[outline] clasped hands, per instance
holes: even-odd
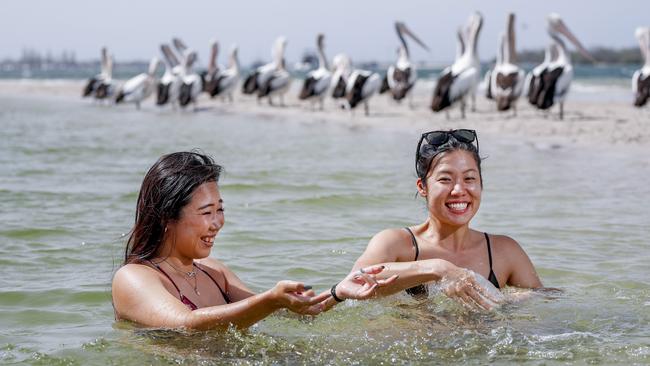
[[[280,281],[272,290],[280,300],[282,306],[296,313],[307,315],[316,315],[330,308],[332,303],[332,290],[328,290],[316,295],[310,286],[306,286],[301,283],[290,281]],[[335,295],[338,301],[349,299],[362,300],[370,298],[376,295],[377,288],[389,285],[397,279],[399,275],[394,275],[385,279],[380,279],[375,276],[384,270],[384,266],[377,265],[359,269],[350,273],[341,281],[335,285]]]

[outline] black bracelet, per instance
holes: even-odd
[[[338,284],[338,283],[332,286],[330,291],[331,295],[337,303],[338,302],[342,302],[346,300],[344,299],[339,298],[336,294],[336,287]]]

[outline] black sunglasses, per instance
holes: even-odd
[[[454,130],[441,130],[426,132],[422,134],[417,146],[415,163],[418,176],[421,177],[425,174],[428,167],[421,159],[427,159],[435,155],[436,152],[440,146],[448,142],[452,137],[456,140],[463,143],[471,143],[476,141],[476,146],[477,152],[479,151],[478,138],[475,130],[465,129],[456,129]],[[424,140],[426,144],[422,144]]]

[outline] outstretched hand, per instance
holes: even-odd
[[[307,287],[302,283],[291,281],[279,281],[271,291],[275,300],[278,302],[279,306],[300,314],[316,315],[321,311],[319,306],[315,304],[318,304],[328,297],[329,294],[325,293],[315,296],[315,293],[311,289],[311,287]]]
[[[398,275],[394,275],[386,279],[377,279],[375,275],[381,273],[385,267],[380,265],[376,265],[374,266],[366,267],[352,272],[346,276],[343,280],[336,285],[336,296],[341,299],[367,299],[376,295],[376,288],[392,284],[398,277]]]
[[[450,297],[471,308],[476,308],[486,310],[490,310],[504,302],[505,296],[489,282],[480,275],[470,270],[463,268],[456,268],[446,273],[440,283],[445,294]]]

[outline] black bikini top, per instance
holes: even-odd
[[[494,272],[492,268],[493,264],[492,260],[490,240],[488,234],[484,233],[486,239],[490,269],[488,280],[497,288],[500,288],[498,281]],[[427,287],[422,284],[409,288],[405,290],[409,295],[416,296],[424,296],[428,294]],[[415,236],[411,230],[407,227],[403,228],[411,235],[412,244],[415,250],[415,256],[414,260],[417,261],[419,254],[419,247]]]

